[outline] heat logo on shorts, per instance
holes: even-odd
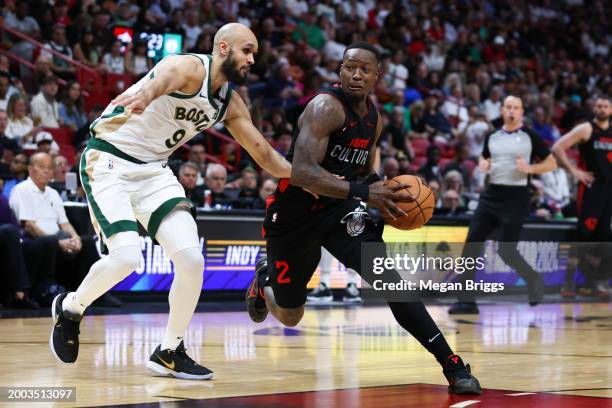
[[[346,223],[347,232],[349,235],[354,237],[360,235],[365,229],[365,220],[370,218],[369,214],[366,212],[364,207],[360,206],[344,216],[341,221],[342,225]]]

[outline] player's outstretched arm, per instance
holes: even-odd
[[[582,170],[575,166],[569,159],[565,151],[578,143],[583,143],[589,140],[592,132],[592,127],[590,123],[586,122],[575,127],[569,132],[564,135],[554,143],[551,149],[552,152],[561,166],[562,166],[574,176],[578,180],[588,185],[592,183],[594,179],[593,174]]]
[[[132,94],[126,94],[125,92],[114,99],[112,103],[119,106],[124,106],[128,112],[139,114],[143,112],[150,103],[157,98],[163,95],[178,91],[189,94],[191,94],[198,91],[202,83],[205,73],[205,69],[198,57],[187,55],[177,55],[162,60],[156,67],[155,76],[146,81],[140,90]]]
[[[310,101],[307,106],[299,121],[300,130],[294,148],[294,157],[291,178],[292,184],[303,188],[314,194],[337,198],[349,198],[350,195],[368,202],[369,204],[379,208],[389,216],[403,215],[403,211],[394,203],[400,201],[412,201],[413,199],[409,194],[398,192],[406,187],[405,185],[393,187],[386,186],[381,182],[375,183],[369,186],[343,180],[324,169],[321,165],[326,153],[330,135],[343,127],[345,120],[344,108],[333,96],[321,94]],[[360,194],[356,197],[355,193]]]
[[[235,92],[231,99],[227,117],[224,121],[225,126],[240,145],[244,147],[259,166],[265,169],[276,178],[289,178],[291,174],[291,164],[268,143],[260,132],[253,124],[249,111],[241,97]]]

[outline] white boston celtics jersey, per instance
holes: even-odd
[[[101,116],[92,123],[90,130],[92,137],[108,142],[120,151],[141,161],[148,162],[167,159],[173,151],[202,131],[223,120],[231,98],[231,89],[226,82],[214,96],[211,90],[211,69],[212,57],[208,55],[192,54],[201,60],[205,67],[206,74],[200,89],[192,95],[177,92],[161,96],[150,103],[143,113],[128,115],[123,107],[109,104]],[[137,92],[148,81],[154,80],[158,67],[154,67],[146,76],[125,91],[129,94]]]

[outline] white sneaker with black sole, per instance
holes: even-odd
[[[343,295],[343,302],[345,303],[354,304],[358,304],[363,302],[363,300],[360,295],[360,291],[357,287],[355,283],[349,283],[347,286]]]
[[[182,379],[195,380],[208,380],[213,378],[214,374],[212,371],[196,362],[187,355],[183,340],[175,350],[167,349],[161,351],[161,345],[156,348],[147,364],[147,368],[157,373],[171,376]]]
[[[333,300],[333,295],[332,291],[328,288],[326,284],[320,283],[318,287],[312,290],[307,296],[307,302],[311,303],[315,303],[332,302]]]

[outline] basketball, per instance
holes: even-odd
[[[393,186],[397,184],[406,184],[410,186],[406,190],[415,198],[415,202],[403,203],[396,203],[401,209],[407,214],[394,219],[390,218],[385,218],[386,222],[390,225],[398,229],[405,230],[410,230],[420,228],[429,221],[432,216],[435,206],[436,199],[435,195],[427,184],[419,177],[411,175],[399,175],[389,181],[389,185]]]

